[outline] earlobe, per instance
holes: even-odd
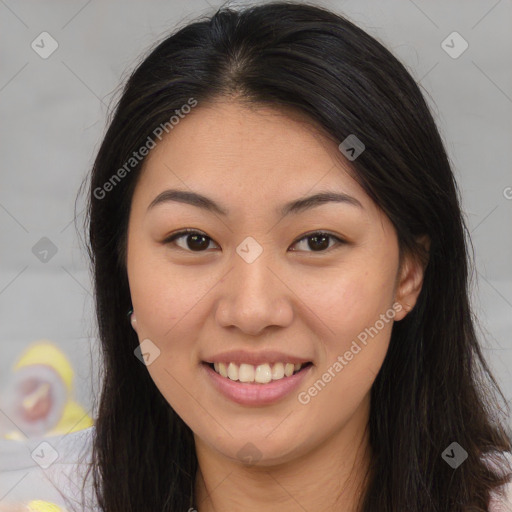
[[[428,261],[428,253],[430,246],[430,239],[425,234],[416,241],[422,245],[427,257],[422,258],[416,255],[409,254],[405,256],[395,294],[395,301],[402,305],[402,309],[395,315],[395,322],[403,319],[414,307],[423,285],[424,274]]]
[[[136,318],[135,313],[132,312],[130,316],[130,320],[132,327],[133,328],[136,333],[137,331],[137,322]]]

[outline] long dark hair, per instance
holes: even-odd
[[[508,480],[509,474],[491,468],[482,458],[511,450],[511,438],[498,415],[497,391],[505,400],[482,355],[469,302],[472,263],[468,233],[460,206],[460,195],[438,130],[417,84],[404,67],[387,49],[350,21],[323,8],[304,3],[275,2],[235,9],[223,6],[215,14],[186,25],[155,46],[128,79],[95,160],[89,184],[88,226],[98,324],[103,356],[103,381],[93,446],[93,474],[98,503],[105,512],[185,511],[194,506],[194,488],[197,464],[193,434],[160,393],[143,364],[133,355],[139,342],[126,317],[131,305],[125,262],[127,226],[132,195],[144,160],[128,167],[126,163],[155,133],[157,126],[168,126],[170,117],[193,100],[199,105],[224,97],[303,113],[337,145],[352,133],[365,144],[365,151],[350,164],[356,179],[396,228],[401,255],[407,252],[423,257],[426,265],[423,287],[413,311],[393,327],[389,349],[371,390],[370,441],[373,456],[359,510],[363,512],[487,511],[490,493]],[[454,470],[441,455],[455,441],[469,454],[465,462]],[[416,241],[421,234],[431,239],[428,263]]]

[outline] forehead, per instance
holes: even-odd
[[[139,185],[139,195],[147,195],[146,201],[150,201],[165,188],[181,188],[216,197],[225,197],[230,202],[240,202],[256,206],[278,197],[280,202],[314,193],[318,189],[342,192],[355,196],[362,202],[370,200],[352,176],[353,172],[340,156],[337,143],[300,113],[288,110],[283,111],[260,105],[255,107],[235,102],[218,102],[205,105],[199,105],[179,122],[146,157]]]

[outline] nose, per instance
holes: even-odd
[[[236,327],[248,335],[256,336],[260,335],[268,328],[272,326],[285,327],[291,323],[293,316],[293,309],[291,299],[293,293],[286,285],[276,265],[272,263],[264,251],[255,261],[249,262],[235,253],[233,259],[233,268],[223,280],[223,287],[221,288],[222,298],[217,305],[216,320],[223,327]]]

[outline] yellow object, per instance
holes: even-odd
[[[75,402],[70,400],[65,407],[61,418],[55,427],[47,433],[47,436],[63,435],[85,429],[94,425],[94,421],[88,414],[82,406]]]
[[[51,430],[45,433],[45,437],[64,435],[74,432],[82,430],[94,425],[94,421],[88,414],[83,407],[73,401],[68,401],[65,407],[61,418],[55,427]],[[22,441],[26,439],[18,430],[13,430],[13,431],[6,433],[4,437],[6,439]]]
[[[74,372],[71,365],[63,352],[54,344],[47,340],[40,340],[29,347],[23,352],[20,358],[13,368],[14,371],[27,366],[34,365],[46,365],[53,369],[62,379],[65,384],[68,391],[69,398],[63,410],[61,417],[53,429],[45,433],[45,436],[53,436],[64,435],[84,429],[94,425],[94,421],[88,414],[85,409],[71,398],[73,386]],[[24,440],[26,437],[17,430],[5,433],[4,438],[14,440]],[[29,406],[32,400],[38,399],[34,393],[25,398]],[[40,390],[35,393],[43,392]]]
[[[25,366],[36,364],[41,364],[49,366],[54,369],[63,380],[68,390],[72,392],[74,372],[68,360],[62,351],[54,344],[47,340],[42,340],[33,344],[25,350],[21,357],[12,369],[17,370]]]
[[[28,510],[31,512],[60,512],[63,510],[58,506],[49,502],[38,500],[34,500],[28,503]]]

